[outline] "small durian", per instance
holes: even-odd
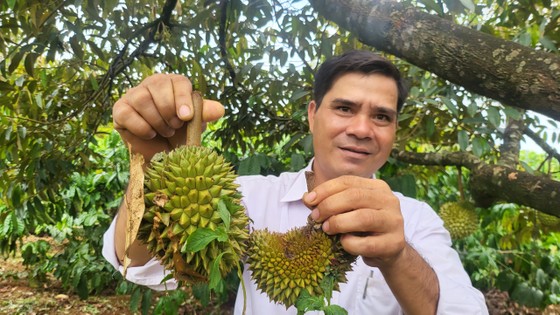
[[[148,249],[176,279],[190,282],[207,281],[213,264],[217,261],[222,277],[239,265],[244,253],[249,234],[248,227],[249,220],[244,209],[240,204],[241,194],[237,191],[236,176],[231,165],[220,155],[211,149],[190,144],[188,139],[187,144],[169,152],[155,155],[145,172],[144,191],[146,209],[138,233],[138,239],[147,244]],[[190,250],[187,241],[192,234],[202,230],[208,237],[204,247],[196,251]],[[200,142],[200,130],[193,132],[191,127],[191,131]],[[196,104],[202,102],[199,95]],[[195,109],[195,113],[200,112],[201,108]]]
[[[560,218],[540,211],[534,210],[536,211],[536,215],[537,221],[540,225],[550,228],[560,228]]]
[[[464,201],[458,202],[447,202],[440,207],[439,214],[444,223],[445,228],[449,231],[452,239],[456,240],[464,238],[474,233],[479,227],[479,219],[474,206],[471,202]]]
[[[331,236],[322,231],[320,225],[309,219],[307,225],[292,229],[285,233],[271,232],[267,229],[251,231],[247,254],[247,261],[252,278],[256,284],[258,289],[267,294],[271,301],[282,304],[287,308],[295,304],[301,293],[305,290],[312,296],[318,296],[324,293],[321,283],[327,275],[334,280],[334,290],[339,290],[339,284],[347,281],[346,272],[352,269],[352,265],[355,261],[356,256],[351,255],[343,249],[338,235]]]

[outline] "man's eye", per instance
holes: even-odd
[[[339,106],[336,108],[338,111],[345,112],[349,112],[351,111],[350,107],[346,106]]]

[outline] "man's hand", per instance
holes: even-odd
[[[439,284],[436,274],[423,258],[406,242],[404,234],[404,222],[401,212],[399,200],[384,181],[351,176],[341,176],[341,177],[322,183],[304,196],[303,201],[312,211],[311,218],[317,222],[322,222],[323,231],[329,234],[341,234],[341,242],[344,249],[351,254],[360,255],[365,263],[373,267],[378,267],[402,308],[405,314],[436,314],[439,295]]]
[[[382,268],[396,260],[405,248],[404,229],[399,200],[384,181],[353,176],[343,176],[320,184],[304,197],[304,202],[312,211],[312,220],[323,223],[322,228],[328,234],[342,234],[341,242],[345,250],[354,255],[361,255],[365,263],[371,266]]]
[[[154,154],[163,151],[168,151],[185,143],[186,131],[186,126],[185,122],[190,120],[193,116],[192,109],[192,85],[189,79],[181,75],[175,74],[156,74],[147,78],[139,85],[128,90],[126,94],[116,102],[113,108],[113,118],[114,128],[120,133],[122,140],[131,145],[133,153],[141,153],[144,157],[148,162]],[[224,107],[218,102],[205,99],[203,107],[203,121],[208,122],[216,120],[224,115]]]

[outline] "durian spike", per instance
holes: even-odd
[[[186,146],[201,146],[202,124],[203,99],[200,92],[194,90],[192,94],[193,110],[193,116],[191,120],[187,123],[186,134]]]

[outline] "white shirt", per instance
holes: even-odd
[[[427,262],[434,270],[438,277],[440,292],[437,314],[488,314],[483,294],[473,287],[467,274],[464,270],[458,255],[452,247],[449,233],[444,229],[442,219],[425,203],[394,193],[399,198],[404,222],[405,236],[408,242]],[[309,167],[296,173],[284,173],[279,176],[242,176],[238,178],[239,188],[243,196],[243,202],[249,216],[253,221],[252,228],[257,229],[267,228],[272,231],[285,232],[294,227],[305,225],[310,211],[300,200],[307,189],[304,171],[311,169]],[[347,273],[347,283],[340,284],[340,292],[333,292],[331,303],[342,306],[351,314],[402,314],[403,312],[379,270],[368,266],[359,258],[352,270]],[[298,314],[294,306],[286,310],[285,306],[271,302],[266,294],[259,292],[251,278],[246,264],[243,276],[247,292],[246,314]],[[153,259],[143,266],[128,268],[126,277],[129,281],[158,290],[175,289],[178,284],[172,279],[161,285],[161,281],[168,273],[157,260]],[[116,268],[123,272],[115,253],[114,246],[115,220],[104,235],[103,256]],[[243,294],[240,286],[235,307],[235,314],[241,314],[243,307]]]

